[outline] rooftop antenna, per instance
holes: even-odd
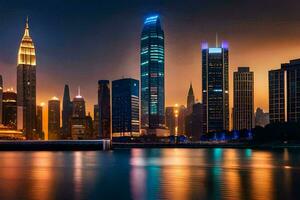
[[[80,94],[80,86],[78,86],[78,96],[82,96]]]

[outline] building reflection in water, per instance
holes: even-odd
[[[274,160],[272,153],[267,151],[253,151],[251,162],[250,170],[249,170],[251,174],[251,191],[253,191],[253,197],[256,199],[272,199],[274,198],[273,183],[273,169],[275,166],[273,162]]]
[[[82,192],[83,187],[82,183],[83,175],[82,177],[83,170],[82,172],[83,164],[83,160],[82,162],[83,157],[83,153],[80,151],[78,151],[73,154],[74,158],[73,176],[74,182],[73,180],[74,185],[74,189],[75,195],[74,195],[76,199],[80,199],[81,198],[80,195]]]

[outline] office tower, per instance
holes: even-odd
[[[178,116],[177,120],[178,126],[178,135],[185,135],[185,119],[187,115],[187,107],[186,109],[184,105],[181,105],[178,109]]]
[[[192,109],[194,104],[195,104],[195,98],[192,85],[191,83],[190,86],[188,93],[187,100],[187,113],[190,114],[192,113]]]
[[[210,132],[228,130],[229,128],[229,95],[228,70],[229,66],[228,63],[228,49],[227,44],[223,43],[222,47],[218,47],[218,43],[215,48],[208,48],[207,44],[202,44],[202,81],[203,115],[203,132]]]
[[[83,97],[80,95],[80,91],[79,89],[78,94],[73,100],[73,107],[72,116],[74,117],[85,118],[86,114],[85,102]]]
[[[35,139],[36,119],[36,60],[35,49],[34,44],[29,34],[28,17],[27,19],[25,28],[25,32],[24,34],[19,48],[18,55],[17,78],[17,95],[18,117],[18,129],[22,129],[27,139]]]
[[[151,16],[145,19],[143,28],[141,36],[141,49],[140,53],[141,69],[141,123],[142,129],[147,129],[147,134],[156,134],[155,129],[160,129],[164,127],[165,116],[165,93],[164,78],[165,74],[164,69],[164,32],[161,27],[160,18],[157,14],[156,16]]]
[[[89,112],[85,119],[86,123],[85,127],[86,135],[86,139],[92,139],[94,138],[93,133],[94,133],[93,120]]]
[[[36,120],[37,119],[36,126],[37,128],[36,127],[37,135],[38,133],[40,139],[44,140],[45,138],[44,139],[43,124],[43,105],[41,104],[42,105],[38,105],[37,108],[37,116]]]
[[[296,59],[298,60],[292,60],[288,63],[282,65],[283,67],[286,71],[286,96],[287,102],[286,106],[287,114],[287,121],[290,122],[300,122],[300,59]]]
[[[255,118],[255,126],[259,126],[264,127],[268,124],[269,124],[269,113],[266,113],[262,110],[264,109],[258,108],[256,109]]]
[[[53,97],[52,99],[48,101],[48,139],[51,140],[55,140],[60,139],[60,102],[58,98],[57,97]]]
[[[186,117],[186,134],[189,139],[193,141],[199,141],[201,137],[203,134],[203,105],[200,103],[195,103],[193,106],[192,113]]]
[[[109,80],[99,80],[98,83],[98,96],[99,116],[99,138],[106,139],[112,138],[111,137],[111,119],[110,93],[110,89]]]
[[[284,75],[285,77],[285,72],[283,68],[275,70],[270,70],[269,73],[269,109],[270,123],[283,122],[285,121],[285,80]]]
[[[176,118],[175,107],[166,107],[165,118],[166,128],[170,131],[170,135],[176,135],[176,130],[175,132],[176,126]]]
[[[287,121],[288,122],[300,122],[300,110],[298,109],[300,106],[300,87],[298,87],[300,84],[300,59],[296,59],[286,63],[282,64],[280,69],[274,70],[269,71],[269,105],[270,123],[281,122]]]
[[[3,124],[3,84],[2,75],[0,75],[0,124]]]
[[[4,125],[12,129],[17,129],[17,94],[12,90],[8,90],[3,93],[3,113],[2,111],[3,117],[3,125]]]
[[[249,67],[238,67],[238,71],[234,73],[233,78],[234,76],[234,99],[233,126],[234,130],[240,130],[245,129],[249,130],[253,128],[254,126],[254,73],[249,70]]]
[[[62,136],[64,139],[72,137],[71,136],[70,129],[71,129],[70,124],[70,120],[71,122],[73,108],[72,107],[72,103],[70,99],[70,95],[69,86],[66,84],[64,88],[63,102],[62,115]]]
[[[112,129],[113,137],[125,136],[129,136],[131,137],[140,135],[140,131],[139,108],[139,81],[131,78],[126,78],[112,81]]]
[[[94,124],[93,122],[94,128],[94,133],[93,135],[96,139],[99,135],[99,107],[97,103],[95,106],[94,104]]]

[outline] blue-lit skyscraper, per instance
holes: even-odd
[[[202,44],[202,87],[203,109],[203,133],[207,132],[227,130],[229,129],[229,94],[228,71],[229,66],[228,63],[228,49],[227,44],[223,43],[222,47],[208,48],[207,44]]]
[[[142,33],[141,38],[141,50],[140,54],[141,58],[141,125],[143,129],[158,129],[164,127],[165,104],[164,69],[164,32],[161,27],[160,18],[157,14],[149,17],[145,19]]]
[[[113,137],[126,136],[139,136],[140,128],[139,130],[140,125],[139,116],[139,81],[134,79],[127,78],[112,81],[112,127]]]

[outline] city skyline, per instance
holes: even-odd
[[[24,8],[15,15],[9,14],[2,22],[6,28],[2,38],[5,49],[0,57],[0,68],[3,73],[4,89],[16,87],[15,81],[16,45],[8,45],[20,43],[26,15],[29,15],[31,30],[38,53],[37,82],[37,105],[42,102],[46,102],[53,96],[57,96],[62,100],[64,84],[69,84],[71,89],[71,97],[75,96],[77,86],[81,85],[83,95],[87,103],[87,111],[93,113],[93,106],[97,101],[97,79],[104,79],[114,80],[124,76],[139,79],[139,35],[142,29],[144,19],[148,16],[151,10],[156,10],[161,15],[166,37],[166,64],[165,68],[166,74],[166,106],[172,106],[176,103],[185,105],[185,95],[191,81],[193,83],[196,99],[201,100],[201,42],[207,41],[213,45],[216,31],[221,39],[228,41],[230,50],[229,77],[230,108],[233,108],[233,88],[232,75],[238,66],[248,66],[256,73],[255,80],[255,89],[256,93],[254,107],[261,107],[268,112],[268,100],[265,96],[268,90],[268,70],[278,68],[281,64],[298,57],[296,49],[300,51],[299,46],[290,42],[289,49],[284,49],[288,44],[284,42],[287,34],[293,43],[296,32],[291,35],[290,30],[298,32],[298,29],[287,27],[285,36],[276,36],[279,41],[274,48],[266,38],[264,45],[256,45],[258,57],[253,49],[248,51],[240,47],[240,43],[247,47],[251,46],[249,39],[258,43],[262,38],[238,32],[239,43],[232,37],[238,33],[232,34],[234,27],[224,29],[224,25],[217,27],[216,16],[209,21],[205,22],[209,27],[199,31],[200,26],[192,26],[184,31],[180,31],[184,22],[195,23],[199,17],[191,18],[192,14],[179,13],[173,20],[174,9],[180,5],[177,1],[169,11],[165,10],[166,5],[158,5],[154,3],[151,7],[157,6],[157,9],[143,9],[133,15],[121,12],[122,15],[130,15],[125,23],[130,23],[133,30],[123,36],[132,40],[133,44],[118,36],[118,43],[112,42],[117,45],[117,51],[111,51],[108,57],[119,55],[121,47],[128,46],[116,63],[99,62],[99,59],[95,58],[97,51],[88,51],[89,56],[85,54],[75,59],[71,55],[76,51],[70,48],[65,60],[61,55],[52,56],[57,47],[53,47],[50,41],[58,36],[60,42],[68,42],[66,49],[78,35],[78,33],[69,31],[75,28],[74,23],[70,23],[71,29],[62,34],[62,28],[61,23],[66,23],[69,19],[62,19],[60,14],[50,20],[46,14],[41,14],[34,9]],[[270,26],[256,31],[263,32],[262,36],[273,38],[265,34],[276,26],[271,23],[267,23],[270,19],[266,18],[264,23],[254,25],[250,23],[249,28],[260,27],[264,24]],[[90,27],[99,18],[88,16],[83,16],[78,20],[79,24],[88,19]],[[87,34],[98,42],[101,33],[109,34],[103,29]],[[284,21],[288,16],[283,17],[279,15],[274,20],[278,23],[276,27],[286,27]],[[186,40],[186,45],[177,40],[179,35],[184,36],[192,36],[192,40]],[[83,48],[79,49],[80,53],[87,50],[86,37],[82,41]],[[224,20],[225,24],[236,20],[232,16]],[[178,55],[179,47],[185,47],[187,51]],[[99,54],[103,57],[103,48],[100,44]],[[112,15],[110,21],[121,17],[117,15]],[[48,88],[48,83],[54,79],[55,83]],[[180,79],[180,84],[173,84],[176,79]],[[276,2],[275,10],[279,8],[280,3]],[[249,17],[247,12],[245,21],[249,22]],[[95,11],[88,5],[87,10]],[[56,75],[57,69],[63,73]],[[198,37],[193,31],[201,33]],[[49,32],[49,27],[57,27],[53,29]],[[12,30],[16,32],[8,37]],[[283,9],[291,8],[288,4]],[[292,16],[297,20],[300,16]],[[207,1],[204,5],[211,6]],[[260,7],[267,5],[266,1]],[[222,6],[216,5],[217,10]],[[73,65],[76,68],[67,68]],[[48,19],[44,23],[42,19]],[[249,7],[253,5],[248,2]],[[35,8],[42,5],[37,4]],[[201,4],[195,3],[198,7]],[[274,8],[270,8],[273,13]],[[45,49],[49,45],[50,49]],[[106,71],[111,68],[111,72]],[[47,114],[47,109],[43,110]]]

